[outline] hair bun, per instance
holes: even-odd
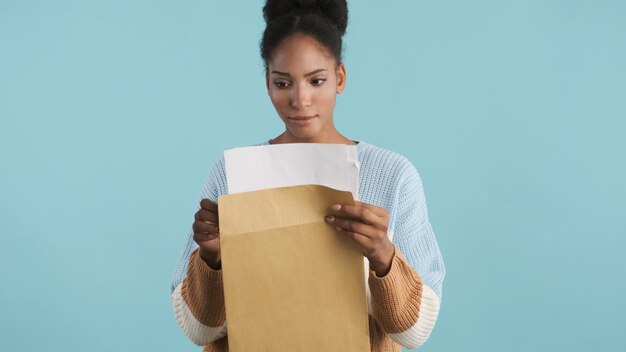
[[[291,13],[298,14],[317,13],[326,18],[336,25],[341,35],[344,35],[347,27],[348,15],[347,0],[268,0],[263,8],[263,16],[267,24],[280,17]]]

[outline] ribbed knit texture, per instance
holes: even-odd
[[[402,347],[398,344],[391,340],[385,333],[380,326],[376,320],[370,315],[368,315],[370,344],[373,352],[402,352]]]
[[[218,327],[223,325],[226,317],[225,312],[224,294],[223,290],[222,271],[216,271],[211,269],[201,258],[198,251],[194,250],[190,256],[189,274],[185,278],[186,283],[182,287],[181,292],[184,299],[193,314],[200,323],[210,327]],[[192,275],[191,271],[195,271]]]
[[[415,324],[419,316],[419,312],[422,294],[422,283],[418,275],[407,264],[403,259],[402,254],[397,251],[392,261],[392,266],[388,274],[381,278],[377,277],[374,271],[370,271],[370,277],[368,281],[372,296],[372,304],[374,317],[382,328],[387,333],[399,333],[407,330]]]
[[[224,337],[217,340],[213,343],[209,345],[204,346],[203,351],[204,352],[219,352],[228,351],[228,344],[227,337]]]
[[[426,285],[441,299],[445,269],[442,257],[431,226],[429,222],[421,179],[414,165],[402,155],[361,141],[357,145],[357,153],[360,164],[359,177],[359,196],[361,201],[386,208],[389,212],[389,233],[393,234],[392,241],[396,247],[396,253],[389,274],[382,278],[377,278],[371,271],[369,284],[372,295],[372,305],[374,312],[374,325],[370,325],[371,338],[376,351],[399,351],[399,345],[395,344],[384,332],[395,335],[414,324],[419,313],[422,285]],[[222,156],[212,166],[202,189],[201,198],[206,198],[216,201],[219,195],[228,194],[224,157]],[[197,248],[191,229],[179,259],[171,287],[172,293],[184,280],[194,263],[190,263],[190,255]],[[203,316],[206,312],[196,317],[201,321],[210,318]],[[268,141],[255,145],[269,145]]]

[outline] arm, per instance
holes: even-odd
[[[438,316],[443,279],[445,275],[445,267],[431,226],[428,220],[427,211],[421,180],[414,166],[407,160],[399,184],[395,217],[391,220],[390,231],[393,235],[393,242],[396,249],[389,272],[384,277],[379,277],[371,270],[368,284],[371,290],[373,315],[383,330],[387,334],[396,342],[408,348],[420,347],[429,337]]]
[[[226,329],[222,274],[221,270],[212,270],[199,255],[197,243],[193,240],[193,231],[190,231],[184,248],[179,258],[177,268],[171,286],[171,296],[176,320],[187,337],[197,345],[207,345],[225,336]],[[214,164],[204,185],[202,192],[201,199],[206,198],[216,200],[220,191],[216,181],[223,169],[223,164],[220,160]]]
[[[189,270],[182,283],[178,285],[172,294],[172,298],[176,320],[186,336],[196,344],[201,346],[206,345],[226,335],[224,298],[222,276],[221,270],[217,271],[210,268],[200,257],[196,248],[189,257]]]
[[[416,348],[422,345],[428,338],[435,324],[439,310],[439,298],[431,288],[423,283],[420,277],[407,262],[398,249],[392,261],[391,270],[383,277],[378,277],[375,272],[371,269],[368,283],[370,288],[372,300],[372,314],[384,332],[394,341],[408,348]]]

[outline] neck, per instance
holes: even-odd
[[[285,131],[277,137],[269,141],[270,144],[298,143],[317,143],[340,144],[344,144],[353,145],[358,144],[353,141],[338,133],[333,136],[317,136],[309,138],[299,138]]]

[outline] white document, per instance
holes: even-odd
[[[352,192],[353,198],[358,201],[359,165],[356,145],[312,143],[287,143],[283,144],[246,147],[231,149],[224,152],[227,181],[229,194],[273,188],[310,184],[322,185],[339,190]]]

